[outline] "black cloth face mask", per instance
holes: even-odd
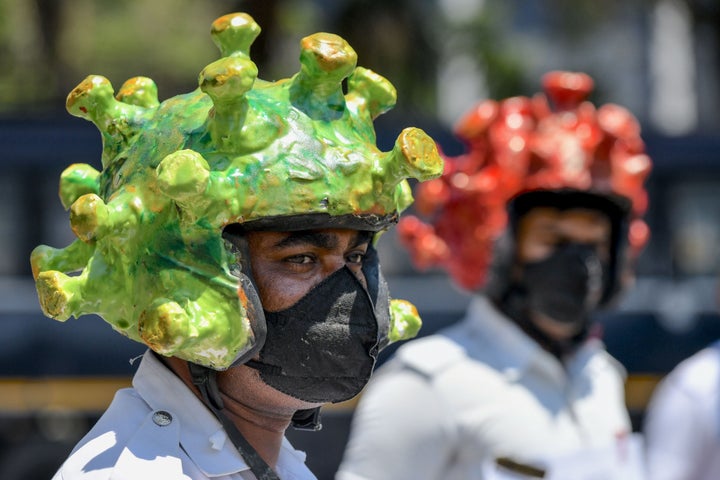
[[[607,282],[608,268],[600,260],[593,246],[579,243],[567,243],[558,246],[550,256],[540,261],[524,263],[521,283],[526,296],[526,307],[529,311],[541,313],[562,324],[575,324],[579,326],[587,323],[590,314],[599,304]]]
[[[292,306],[279,312],[265,312],[267,327],[267,337],[259,355],[259,361],[251,360],[245,364],[258,370],[263,381],[277,390],[299,399],[315,403],[340,402],[351,398],[359,393],[368,381],[374,367],[379,349],[379,340],[389,324],[387,289],[381,276],[371,279],[366,276],[371,294],[348,267],[343,267],[326,278]],[[378,267],[370,267],[372,271],[379,275]],[[369,280],[380,280],[379,292],[376,283]]]

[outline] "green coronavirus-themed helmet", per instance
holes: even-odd
[[[420,129],[408,128],[401,132],[392,151],[382,152],[377,148],[373,119],[395,106],[396,92],[388,80],[356,64],[356,53],[339,35],[317,33],[301,40],[300,71],[290,78],[271,82],[260,79],[248,49],[261,30],[251,17],[242,13],[225,15],[212,23],[212,37],[223,55],[199,74],[199,89],[159,102],[154,81],[144,77],[129,79],[116,94],[107,78],[90,75],[67,96],[68,112],[93,122],[103,135],[102,171],[84,163],[69,166],[60,177],[60,198],[70,213],[70,225],[77,239],[64,249],[41,245],[32,252],[31,264],[43,313],[59,320],[97,313],[118,331],[156,351],[219,370],[227,368],[256,343],[252,320],[258,299],[251,281],[233,271],[236,256],[222,232],[231,225],[282,231],[317,228],[346,228],[381,232],[394,223],[413,198],[406,178],[425,180],[442,174],[442,163],[433,141]],[[420,326],[416,311],[408,302],[391,301],[390,341],[413,335]]]

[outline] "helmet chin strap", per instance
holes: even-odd
[[[204,402],[220,422],[231,440],[258,480],[280,480],[279,477],[261,457],[245,438],[234,424],[223,412],[224,406],[217,384],[217,371],[188,361],[193,383],[200,391]]]
[[[318,431],[322,429],[322,425],[320,415],[320,407],[316,407],[316,408],[300,410],[296,411],[292,418],[292,425],[296,430],[311,431]]]

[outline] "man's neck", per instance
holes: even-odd
[[[280,415],[269,415],[249,408],[242,403],[223,393],[224,412],[259,455],[271,468],[275,469],[277,463],[285,432],[291,421],[292,413]]]
[[[270,467],[275,469],[278,459],[285,431],[290,424],[294,411],[270,409],[262,410],[248,406],[251,402],[242,395],[234,395],[233,391],[242,390],[249,391],[251,398],[253,388],[233,389],[234,381],[220,381],[219,384],[223,406],[222,413],[228,418],[247,441]],[[191,374],[186,361],[172,357],[161,357],[162,362],[171,369],[201,401],[205,401],[198,387],[193,383]],[[256,404],[263,405],[261,398]]]

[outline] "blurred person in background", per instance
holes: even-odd
[[[373,244],[413,200],[407,178],[423,180],[441,175],[442,161],[432,140],[421,129],[405,128],[390,153],[376,148],[373,119],[394,106],[397,92],[386,79],[357,65],[356,53],[341,37],[323,32],[301,39],[300,73],[279,82],[262,81],[248,51],[261,29],[248,14],[223,15],[212,23],[212,35],[223,56],[201,71],[198,90],[158,103],[156,84],[146,76],[129,79],[116,94],[107,78],[90,75],[67,96],[68,112],[94,122],[103,135],[102,172],[86,164],[71,164],[60,177],[60,196],[77,239],[66,248],[36,247],[30,260],[43,313],[60,321],[92,313],[99,315],[117,331],[147,346],[130,388],[121,390],[93,428],[75,447],[54,478],[66,480],[92,478],[181,479],[304,479],[315,478],[304,464],[305,454],[295,450],[284,436],[288,426],[317,430],[319,406],[353,398],[369,380],[378,352],[390,342],[416,334],[420,321],[412,304],[390,299]]]
[[[558,479],[641,478],[640,449],[624,401],[624,368],[607,353],[592,320],[595,311],[609,307],[632,282],[634,261],[650,236],[642,217],[648,205],[644,182],[651,168],[636,118],[623,107],[609,103],[597,108],[586,99],[593,89],[593,80],[586,74],[556,71],[543,76],[544,94],[480,102],[456,125],[455,133],[467,144],[466,154],[446,159],[444,176],[418,186],[416,210],[426,221],[413,216],[403,218],[397,231],[420,269],[442,266],[460,287],[474,294],[464,320],[437,333],[402,345],[365,388],[353,418],[349,441],[337,475],[337,480],[547,478]]]
[[[643,430],[645,449],[646,475],[649,480],[714,480],[720,478],[720,340],[715,342],[681,362],[659,383],[650,400],[643,423]]]

